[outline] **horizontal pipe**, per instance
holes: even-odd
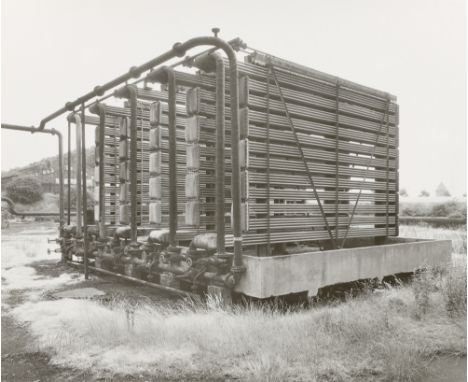
[[[124,83],[133,78],[138,78],[142,73],[151,69],[175,57],[181,57],[185,55],[186,51],[197,46],[204,45],[214,45],[216,49],[221,48],[220,43],[225,44],[234,44],[238,46],[243,44],[240,39],[235,39],[227,43],[220,39],[212,37],[198,37],[188,40],[184,44],[178,43],[174,44],[172,49],[139,66],[134,66],[130,68],[128,72],[123,74],[101,86],[97,86],[91,91],[73,101],[65,103],[65,106],[42,119],[38,127],[40,130],[44,129],[47,123],[68,111],[72,111],[78,106],[79,106],[93,98],[101,96],[109,90],[119,85]],[[219,43],[212,43],[216,41]]]
[[[118,273],[113,272],[91,266],[88,266],[89,270],[94,272],[116,277],[129,281],[161,290],[174,294],[180,295],[193,298],[199,300],[200,296],[194,293],[184,291],[154,283],[153,283],[132,277]],[[68,261],[67,263],[73,266],[78,267],[83,267],[83,264],[75,262]]]

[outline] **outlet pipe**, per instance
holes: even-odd
[[[177,195],[177,160],[176,156],[177,144],[176,139],[177,135],[176,124],[176,77],[173,69],[169,67],[164,67],[147,75],[147,82],[153,82],[168,83],[168,117],[169,149],[169,246],[168,251],[176,252],[177,242],[176,236],[178,224]]]
[[[99,157],[99,222],[99,238],[104,240],[106,236],[105,219],[105,186],[104,151],[105,130],[106,118],[106,104],[98,103],[93,105],[89,109],[90,112],[99,115],[99,123],[98,128],[99,138],[99,149],[98,153]]]
[[[216,53],[210,53],[199,57],[194,60],[194,66],[208,73],[216,71],[216,150],[215,193],[216,215],[216,230],[217,234],[216,239],[217,251],[217,255],[221,257],[225,256],[225,204],[224,181],[225,123],[225,67],[224,62],[220,54]]]
[[[81,119],[79,115],[75,113],[71,113],[67,118],[68,122],[75,123],[76,127],[76,177],[76,209],[77,213],[76,224],[76,233],[77,237],[81,237],[82,233],[82,208],[81,179],[81,137],[82,139],[81,132],[82,132],[81,125]]]
[[[47,134],[56,135],[58,139],[58,156],[59,178],[59,214],[58,212],[59,219],[60,229],[62,229],[64,224],[64,199],[63,164],[63,149],[62,134],[58,131],[54,129],[46,129],[40,130],[36,128],[17,125],[7,124],[1,124],[1,128],[12,130],[34,133],[38,132]],[[47,213],[28,213],[28,214],[16,212],[11,204],[10,209],[13,214],[24,216],[57,216],[57,213],[50,213],[50,215]],[[34,215],[39,214],[41,215]]]
[[[129,99],[130,103],[130,178],[131,208],[131,218],[130,222],[131,230],[131,242],[136,245],[137,241],[137,90],[135,85],[128,85],[120,89],[116,90],[115,95],[116,97]]]

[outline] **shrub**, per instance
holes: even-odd
[[[6,187],[6,194],[12,201],[23,204],[31,204],[41,200],[42,198],[42,189],[41,184],[38,179],[32,176],[26,176],[13,179]]]

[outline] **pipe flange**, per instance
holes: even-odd
[[[133,77],[131,78],[136,78],[140,77],[141,73],[140,72],[136,66],[132,66],[129,70],[129,74]]]
[[[187,50],[183,47],[182,43],[178,42],[173,45],[173,50],[175,53],[177,57],[182,57],[185,55],[186,51]]]
[[[238,266],[233,265],[231,268],[232,273],[235,275],[239,275],[245,272],[246,271],[246,267],[242,265]]]

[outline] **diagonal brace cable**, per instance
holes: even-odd
[[[319,209],[324,220],[327,231],[330,237],[333,249],[337,248],[336,247],[336,240],[339,238],[334,238],[321,202],[311,173],[306,159],[296,131],[288,110],[287,105],[284,98],[283,93],[278,81],[273,65],[270,64],[269,67],[273,76],[276,86],[278,89],[280,97],[284,107],[285,113],[287,118],[297,146],[300,152],[303,163],[310,183],[313,189],[314,195],[317,201]]]

